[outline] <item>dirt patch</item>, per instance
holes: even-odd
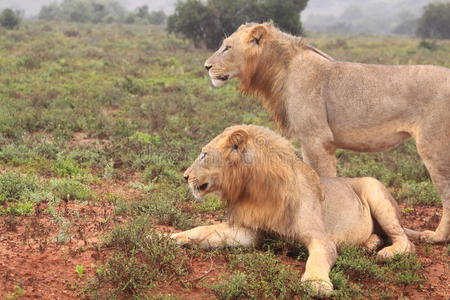
[[[107,232],[111,227],[124,221],[113,217],[112,207],[109,202],[100,202],[88,204],[71,203],[57,207],[58,214],[70,224],[70,231],[66,233],[69,237],[65,243],[57,242],[61,237],[63,224],[58,218],[47,213],[48,209],[46,204],[40,205],[36,211],[36,215],[27,217],[18,217],[4,216],[0,217],[0,297],[5,298],[19,288],[25,290],[25,294],[19,299],[76,299],[82,297],[80,288],[87,277],[95,274],[97,267],[104,264],[110,255],[108,251],[100,250],[101,235]],[[364,288],[369,291],[389,290],[389,297],[407,297],[411,299],[449,299],[450,291],[450,258],[447,253],[447,245],[431,245],[415,242],[418,256],[423,266],[421,273],[426,281],[410,286],[396,285],[378,281],[364,282]],[[198,255],[183,249],[189,259],[189,275],[180,280],[160,285],[152,291],[152,294],[172,294],[184,299],[210,299],[215,296],[208,288],[220,279],[220,275],[228,273],[226,256],[222,253],[212,254],[205,252]],[[418,207],[403,216],[404,226],[418,230],[435,228],[439,220],[440,207]],[[120,182],[94,187],[97,193],[118,193],[130,200],[138,193]],[[300,272],[304,271],[304,263],[284,254],[280,255],[282,262],[291,266]],[[81,277],[75,270],[76,266],[83,266],[84,272]],[[158,229],[167,232],[175,229],[161,225]]]

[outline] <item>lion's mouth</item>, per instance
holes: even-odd
[[[208,187],[208,183],[205,183],[201,185],[196,187],[197,190],[200,191],[205,191]]]
[[[222,76],[217,76],[216,79],[223,81],[225,81],[229,79],[229,75],[224,75]]]

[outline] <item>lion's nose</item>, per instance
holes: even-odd
[[[189,177],[189,175],[184,175],[183,177],[186,182],[188,181]]]
[[[205,68],[208,72],[212,67],[212,65],[205,65]]]

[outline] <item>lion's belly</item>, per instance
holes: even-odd
[[[411,137],[409,133],[396,128],[395,129],[383,126],[368,128],[336,127],[332,126],[333,136],[336,147],[355,151],[366,152],[386,151],[402,143]]]
[[[350,186],[344,180],[337,178],[328,178],[322,177],[321,180],[325,195],[325,199],[322,205],[324,216],[324,223],[327,232],[334,242],[338,243],[361,244],[367,240],[373,231],[373,222],[368,205],[359,198]]]

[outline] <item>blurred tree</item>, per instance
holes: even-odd
[[[118,1],[112,0],[106,2],[101,0],[64,0],[61,2],[54,2],[48,5],[44,5],[41,9],[39,15],[39,19],[44,20],[60,20],[69,22],[92,23],[101,23],[124,22],[126,14],[125,10]]]
[[[4,9],[0,15],[0,25],[8,29],[13,29],[18,27],[21,21],[21,15],[20,11],[15,11],[11,9]]]
[[[138,24],[146,24],[161,25],[165,23],[167,18],[166,14],[162,11],[154,11],[149,13],[149,9],[147,5],[142,5],[144,6],[137,7],[134,13],[129,14],[125,22],[129,24],[135,23]]]
[[[217,48],[224,36],[232,34],[242,23],[249,22],[260,22],[273,20],[278,27],[287,32],[298,35],[302,33],[302,26],[300,20],[300,13],[306,6],[308,0],[287,0],[283,1],[273,0],[210,0],[206,1],[196,0],[188,0],[184,2],[178,2],[174,14],[168,18],[168,28],[169,32],[179,34],[193,40],[196,45],[203,45],[211,49]]]
[[[416,34],[423,38],[446,39],[450,39],[450,2],[445,3],[432,3],[426,6],[425,6],[423,14],[421,18],[419,19]]]

